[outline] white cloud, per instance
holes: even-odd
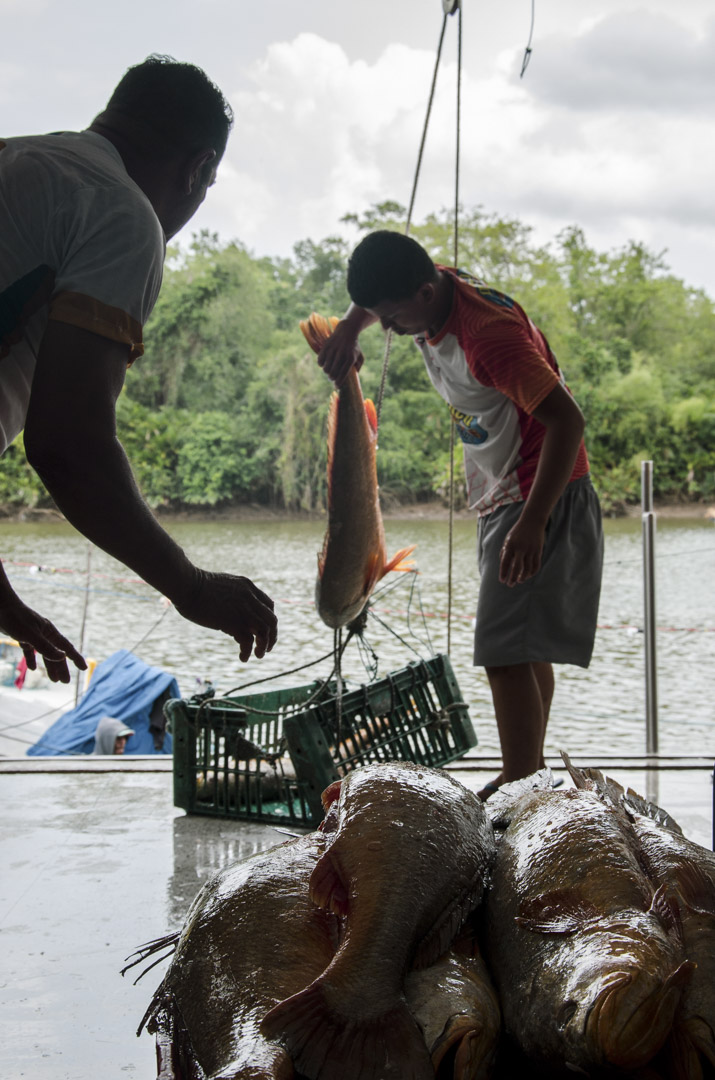
[[[647,20],[622,11],[567,36],[540,41],[525,79],[518,80],[520,51],[513,48],[494,55],[488,65],[462,71],[461,203],[534,224],[539,241],[551,240],[566,224],[582,224],[595,247],[614,247],[636,238],[657,250],[670,249],[674,273],[715,293],[715,278],[703,240],[714,227],[715,148],[709,113],[700,107],[715,85],[710,69],[702,62],[713,34],[654,15]],[[241,240],[260,254],[289,255],[295,241],[344,231],[339,218],[389,198],[408,205],[434,64],[433,52],[391,44],[372,62],[350,59],[345,49],[312,33],[302,33],[291,41],[271,44],[260,59],[241,72],[242,89],[231,94],[237,124],[217,186],[190,228],[204,226]],[[451,60],[440,70],[414,218],[454,205],[455,65]],[[645,39],[652,43],[645,60],[639,51]],[[641,27],[641,45],[632,38],[635,26]],[[669,107],[654,107],[655,92]]]
[[[261,249],[286,252],[287,242],[309,235],[318,240],[334,228],[341,215],[390,196],[407,203],[434,58],[429,53],[410,50],[401,45],[389,46],[373,66],[362,61],[350,62],[343,49],[312,34],[300,34],[293,42],[272,45],[264,58],[247,70],[253,88],[230,95],[237,123],[218,179],[217,194],[227,175],[236,200],[231,211],[233,231],[251,245],[260,242]],[[243,216],[250,203],[254,212]]]
[[[557,34],[539,43],[538,60],[530,71],[529,86],[534,96],[557,107],[575,111],[620,110],[630,109],[671,113],[685,111],[711,114],[715,98],[715,68],[712,61],[715,42],[715,19],[703,33],[687,28],[672,17],[633,8],[600,19],[586,31],[577,35]]]

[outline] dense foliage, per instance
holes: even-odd
[[[130,370],[118,407],[118,429],[147,500],[154,507],[211,506],[239,501],[306,510],[322,507],[325,496],[325,425],[331,388],[302,339],[297,323],[312,311],[340,315],[349,304],[344,284],[348,247],[342,238],[300,242],[290,259],[255,258],[240,245],[202,234],[187,252],[170,255],[160,298],[145,333],[146,355]],[[715,499],[715,307],[708,296],[671,275],[662,257],[633,242],[606,254],[591,249],[578,226],[567,229],[549,246],[535,246],[528,226],[474,209],[461,215],[459,235],[460,264],[518,300],[548,337],[587,420],[587,442],[596,484],[607,508],[640,498],[640,460],[654,459],[656,496]],[[445,493],[449,474],[449,413],[427,380],[419,352],[408,339],[393,338],[383,400],[378,460],[384,499],[423,499]],[[0,471],[0,503],[11,509],[48,503],[18,444],[7,453]],[[439,262],[453,264],[453,221],[444,214],[432,216],[411,231]],[[383,365],[384,337],[377,326],[362,336],[366,360],[361,377],[366,395],[377,397]],[[348,221],[361,231],[381,227],[404,228],[404,209],[388,202]],[[460,451],[457,447],[457,478],[461,477]]]

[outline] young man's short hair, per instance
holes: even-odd
[[[417,241],[401,233],[387,230],[379,230],[368,235],[357,245],[348,262],[347,281],[348,292],[353,302],[362,308],[372,308],[385,301],[401,301],[412,297],[422,285],[435,280],[437,276],[435,265],[428,254]]]
[[[152,55],[143,62],[128,69],[111,95],[104,114],[117,112],[148,125],[167,141],[190,153],[209,148],[214,149],[219,159],[223,154],[233,122],[232,109],[217,86],[213,84],[203,70],[192,64],[177,61],[170,56]]]

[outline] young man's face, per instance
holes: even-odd
[[[429,325],[429,317],[434,296],[434,288],[430,283],[422,286],[413,296],[407,299],[398,301],[384,301],[367,310],[378,318],[384,330],[390,330],[399,335],[419,335],[427,332]]]

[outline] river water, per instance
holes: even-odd
[[[185,697],[209,678],[220,692],[275,676],[263,689],[302,685],[331,671],[332,632],[318,619],[313,605],[316,559],[325,527],[321,521],[274,521],[174,523],[167,528],[198,565],[248,575],[275,599],[280,639],[269,657],[242,666],[233,643],[221,634],[189,625],[159,596],[116,561],[94,549],[67,524],[0,523],[0,550],[9,577],[24,600],[50,618],[78,646],[84,621],[84,655],[101,660],[122,647],[174,674]],[[645,749],[645,709],[642,548],[640,519],[606,521],[605,568],[594,657],[590,669],[559,667],[547,745],[549,754],[562,748],[581,754],[641,754]],[[715,693],[713,685],[715,642],[715,526],[705,519],[657,520],[656,600],[660,752],[667,754],[705,754],[715,759]],[[448,523],[414,517],[386,522],[388,553],[414,542],[418,574],[395,574],[377,591],[365,635],[368,650],[350,643],[343,659],[343,673],[351,686],[370,681],[369,666],[377,660],[379,677],[447,647],[448,568]],[[457,520],[454,525],[451,661],[484,753],[498,752],[498,742],[486,676],[471,665],[472,626],[478,588],[474,520]]]

